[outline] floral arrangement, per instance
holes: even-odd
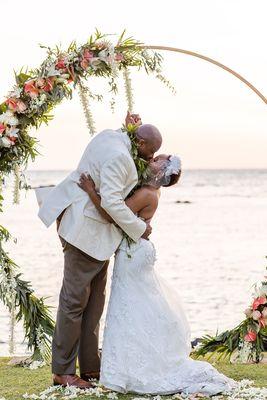
[[[72,94],[71,83],[75,87],[77,86],[90,97],[101,101],[103,96],[93,94],[85,88],[84,81],[93,76],[109,78],[110,91],[114,93],[118,91],[116,79],[120,70],[124,71],[126,81],[128,101],[131,109],[133,104],[131,94],[129,90],[129,72],[125,70],[130,66],[143,67],[148,73],[155,72],[157,77],[162,80],[160,67],[162,58],[158,53],[150,53],[142,48],[141,43],[131,38],[123,39],[124,33],[120,36],[115,46],[110,42],[106,40],[106,36],[97,31],[95,35],[90,37],[86,44],[79,46],[73,41],[65,52],[58,47],[55,49],[47,48],[47,57],[39,68],[28,71],[21,71],[15,75],[16,83],[0,107],[0,172],[9,172],[13,169],[14,163],[25,164],[29,157],[33,158],[37,155],[36,146],[37,141],[29,135],[29,128],[33,127],[38,128],[43,122],[47,123],[52,119],[51,110],[65,98],[71,98]],[[91,118],[87,117],[87,122],[92,133],[95,133]]]
[[[121,70],[124,76],[126,97],[129,111],[133,109],[133,99],[129,67],[144,68],[147,73],[152,73],[169,88],[175,91],[167,79],[162,76],[161,67],[162,57],[158,53],[144,49],[142,43],[132,38],[124,38],[125,31],[118,38],[115,45],[96,29],[95,34],[90,36],[87,42],[81,46],[74,42],[65,50],[41,46],[47,50],[47,56],[38,69],[22,70],[15,74],[15,85],[0,105],[0,212],[4,211],[2,189],[5,176],[13,172],[15,176],[14,191],[14,204],[19,202],[19,190],[27,187],[20,169],[26,167],[29,159],[34,160],[38,153],[38,140],[30,134],[32,128],[38,129],[42,123],[48,124],[53,117],[51,113],[54,107],[64,99],[71,98],[73,89],[78,88],[81,102],[87,125],[91,135],[95,134],[95,126],[90,108],[90,100],[101,101],[104,96],[92,93],[85,83],[91,76],[100,77],[108,79],[109,91],[114,95],[118,92],[117,79]],[[29,283],[21,279],[17,266],[4,249],[4,243],[12,238],[5,227],[0,226],[0,297],[10,312],[10,351],[14,353],[14,322],[20,320],[24,321],[25,336],[27,340],[29,349],[33,350],[34,359],[41,360],[49,358],[50,340],[54,325],[48,308],[44,303],[44,299],[34,296],[33,291]],[[135,159],[137,167],[143,169],[143,165],[136,155]],[[111,107],[113,110],[115,101],[112,97]]]
[[[228,330],[218,335],[217,334],[213,337],[209,335],[203,337],[195,353],[198,356],[202,356],[210,352],[212,356],[216,353],[221,357],[229,357],[236,352],[235,361],[243,363],[250,362],[259,363],[263,357],[262,353],[267,349],[267,276],[265,276],[263,281],[259,284],[254,284],[254,291],[251,304],[244,312],[246,317],[238,326],[231,330]]]

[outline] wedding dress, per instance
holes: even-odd
[[[116,253],[110,298],[107,313],[102,352],[100,379],[100,383],[108,388],[122,393],[131,392],[142,394],[169,394],[181,392],[188,393],[202,393],[208,395],[229,391],[236,386],[236,382],[220,373],[210,364],[204,361],[193,360],[189,356],[191,350],[190,329],[183,308],[182,303],[175,290],[167,286],[154,269],[156,254],[154,246],[151,241],[142,239],[128,247],[125,238]]]

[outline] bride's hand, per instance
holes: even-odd
[[[93,180],[89,174],[87,175],[83,173],[80,177],[80,183],[79,181],[78,186],[86,192],[88,193],[93,192],[95,192],[95,184]]]
[[[125,120],[125,125],[128,126],[126,125],[130,124],[138,126],[142,125],[142,123],[141,118],[139,114],[131,114],[128,110]]]

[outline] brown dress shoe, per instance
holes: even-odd
[[[61,385],[64,387],[68,386],[72,386],[76,387],[80,389],[88,389],[93,387],[91,383],[80,378],[79,376],[75,375],[58,375],[54,374],[53,377],[53,384],[56,385]]]
[[[99,380],[100,378],[100,372],[85,372],[87,373],[82,373],[80,374],[81,378],[82,379],[86,381],[93,380]]]

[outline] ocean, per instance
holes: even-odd
[[[266,273],[267,237],[267,170],[184,170],[178,186],[163,189],[157,214],[152,222],[153,230],[151,238],[157,248],[157,262],[155,267],[176,289],[183,301],[191,328],[192,340],[204,334],[213,334],[234,327],[244,318],[244,309],[250,304],[253,284],[261,280]],[[25,279],[30,281],[37,295],[47,297],[47,303],[53,307],[52,311],[55,316],[62,279],[63,259],[60,243],[56,233],[55,225],[47,229],[37,217],[38,207],[33,189],[22,193],[20,205],[12,205],[12,189],[7,187],[4,192],[5,196],[4,214],[0,214],[1,224],[7,227],[12,234],[17,239],[17,243],[9,243],[7,247],[20,269]],[[61,181],[69,172],[65,171],[28,171],[27,176],[31,186],[55,184]],[[9,317],[5,307],[0,303],[0,355],[8,355]],[[26,354],[26,347],[23,341],[23,333],[22,324],[18,324],[15,329],[16,355]],[[112,270],[112,262],[109,269],[107,301]]]

